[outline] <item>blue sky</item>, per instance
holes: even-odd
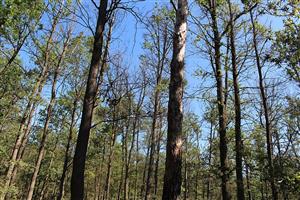
[[[113,42],[111,48],[112,52],[123,52],[124,63],[129,66],[132,73],[139,68],[139,56],[144,53],[142,48],[144,29],[144,25],[137,22],[135,18],[131,14],[122,12],[120,16],[124,16],[120,18],[113,32]],[[201,80],[193,75],[195,70],[199,68],[207,69],[211,68],[207,60],[198,55],[194,55],[194,49],[191,44],[192,40],[189,36],[186,52],[186,61],[185,74],[188,82],[187,93],[191,93],[198,89]],[[148,14],[148,16],[156,5],[169,5],[169,0],[147,0],[135,4],[136,11],[144,15]],[[189,100],[189,103],[185,109],[192,111],[200,116],[203,114],[205,107],[203,101],[193,100]],[[260,19],[261,23],[272,27],[273,30],[279,30],[282,26],[282,20],[274,17],[266,16],[261,18]],[[96,22],[96,10],[89,0],[82,0],[83,3],[90,12],[89,13],[92,22]],[[91,35],[90,31],[77,24],[76,27],[76,32],[83,32],[87,35]],[[31,64],[27,54],[22,51],[21,56],[26,65],[30,66]],[[49,96],[49,89],[46,88],[43,93],[44,96]],[[197,12],[200,10],[192,8],[193,12]],[[208,82],[208,86],[214,83]],[[252,83],[250,84],[256,85],[256,83]]]

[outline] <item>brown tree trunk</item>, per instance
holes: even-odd
[[[182,105],[183,89],[184,76],[183,78],[184,68],[184,60],[186,43],[187,25],[188,6],[187,0],[178,0],[178,4],[176,12],[176,19],[173,38],[173,55],[171,63],[171,72],[169,90],[168,115],[168,121],[167,142],[166,155],[165,170],[163,192],[163,200],[178,200],[181,192],[182,177],[181,173],[182,163],[182,142],[183,144],[182,133],[183,107]]]
[[[267,101],[267,98],[265,90],[264,81],[261,63],[260,58],[257,41],[257,33],[256,26],[253,15],[252,11],[250,11],[250,15],[251,19],[253,36],[253,42],[255,53],[256,62],[259,78],[259,84],[261,99],[262,102],[265,121],[266,137],[267,149],[267,153],[269,168],[269,174],[270,178],[269,178],[271,185],[272,195],[272,199],[274,200],[278,200],[278,194],[276,184],[275,185],[274,171],[272,151],[272,139],[271,126],[269,116],[269,109]]]
[[[221,169],[221,182],[222,196],[223,200],[227,200],[231,198],[228,187],[229,172],[228,171],[227,148],[226,123],[227,119],[226,108],[224,101],[224,93],[222,76],[221,55],[220,51],[221,47],[221,37],[218,28],[216,5],[216,1],[210,1],[210,14],[212,19],[213,37],[214,47],[215,53],[214,57],[215,61],[216,73],[215,75],[217,84],[217,100],[218,104],[219,126],[219,134],[220,140],[219,144]]]
[[[236,171],[237,199],[240,200],[244,200],[245,198],[244,192],[243,175],[243,164],[242,160],[243,150],[242,142],[241,123],[241,112],[240,91],[238,78],[237,59],[236,53],[235,38],[235,33],[232,9],[231,6],[231,2],[232,1],[228,0],[229,9],[230,13],[230,33],[229,31],[230,39],[231,55],[232,73],[233,77],[234,95],[235,117],[235,140],[236,162]]]
[[[107,8],[108,0],[100,0],[100,5],[98,13],[98,17],[94,39],[94,42],[92,56],[87,83],[84,99],[82,114],[81,122],[79,130],[73,163],[73,169],[71,181],[71,200],[82,200],[84,197],[84,176],[86,155],[91,126],[96,93],[97,93],[97,85],[98,67],[99,69],[102,54],[103,42],[103,38],[105,26],[107,19]]]

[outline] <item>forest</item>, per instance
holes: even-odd
[[[294,0],[1,0],[0,5],[0,200],[180,200],[299,200],[300,194],[300,0]]]

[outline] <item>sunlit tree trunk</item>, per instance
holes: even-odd
[[[166,152],[165,173],[164,177],[163,196],[162,198],[165,200],[178,200],[181,192],[182,177],[181,173],[182,165],[182,146],[183,142],[182,133],[183,108],[182,104],[184,75],[183,77],[184,69],[184,60],[186,43],[187,25],[188,6],[187,0],[178,0],[176,12],[176,19],[174,31],[173,36],[173,55],[171,63],[171,70],[169,90],[168,117],[167,145]]]

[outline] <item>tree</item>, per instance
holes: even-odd
[[[71,200],[84,199],[84,175],[86,155],[88,143],[92,120],[92,118],[96,95],[98,86],[97,85],[97,80],[98,72],[101,61],[102,52],[103,46],[103,38],[105,29],[105,25],[107,20],[107,10],[108,0],[101,0],[100,5],[98,9],[98,17],[95,32],[93,49],[91,62],[86,88],[84,99],[81,122],[76,145],[75,154],[73,160],[73,168],[71,184]]]
[[[166,154],[165,173],[164,178],[163,195],[163,199],[170,200],[174,200],[178,199],[181,192],[181,188],[182,178],[181,174],[182,162],[182,146],[183,142],[182,137],[182,126],[183,112],[182,108],[183,86],[183,81],[184,59],[186,43],[188,6],[186,0],[178,0],[176,11],[176,17],[174,30],[173,37],[173,54],[171,64],[171,70],[169,90],[168,117],[167,145]]]
[[[272,196],[273,200],[277,200],[278,198],[277,188],[276,187],[274,175],[273,156],[272,143],[272,139],[271,126],[269,117],[269,106],[268,106],[266,94],[264,82],[262,71],[262,68],[260,56],[258,48],[257,38],[257,34],[256,23],[254,19],[253,13],[254,12],[250,11],[251,22],[252,26],[253,40],[253,47],[254,45],[256,63],[259,79],[259,85],[262,104],[265,121],[266,138],[267,148],[267,153],[269,168],[269,173],[271,185],[272,192]]]
[[[236,162],[236,173],[237,195],[237,199],[240,200],[244,200],[245,198],[244,192],[243,175],[243,167],[242,154],[243,156],[242,149],[242,143],[241,122],[241,108],[240,93],[238,75],[237,60],[235,42],[235,35],[234,16],[232,8],[232,4],[230,0],[228,0],[228,3],[230,15],[230,19],[229,23],[230,29],[229,33],[230,37],[231,57],[232,73],[233,79],[234,93],[235,115],[235,140]]]
[[[162,93],[164,89],[164,71],[167,71],[166,67],[169,63],[168,55],[170,51],[171,44],[171,40],[168,28],[170,21],[167,16],[162,16],[162,14],[157,14],[152,16],[148,22],[147,33],[145,37],[145,47],[148,53],[141,57],[142,61],[145,65],[149,65],[150,70],[149,75],[152,75],[154,77],[153,86],[153,94],[151,98],[153,98],[152,105],[153,103],[153,110],[151,128],[151,132],[149,137],[150,141],[149,152],[149,159],[145,189],[145,200],[151,198],[152,183],[152,173],[156,178],[157,174],[156,168],[154,171],[155,153],[157,151],[159,152],[160,145],[159,144],[161,132],[160,134],[159,129],[159,119],[162,114]],[[169,10],[168,12],[167,8],[162,8],[156,12],[161,13],[168,15]],[[154,191],[157,190],[157,179],[155,182]],[[156,161],[156,167],[159,165]],[[157,159],[160,157],[157,155]]]
[[[276,37],[274,41],[273,47],[274,47],[277,53],[273,59],[274,62],[279,65],[284,65],[287,73],[290,77],[292,79],[299,84],[297,85],[300,86],[300,64],[299,62],[300,52],[298,44],[300,32],[300,24],[298,24],[292,20],[291,19],[287,19],[284,24],[284,29],[276,33]]]

